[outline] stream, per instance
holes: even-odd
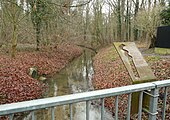
[[[83,92],[90,91],[94,90],[92,83],[92,79],[94,71],[93,72],[92,58],[95,54],[93,52],[89,50],[85,50],[82,55],[74,60],[58,73],[57,73],[47,80],[46,83],[48,84],[49,88],[45,97],[51,97],[65,95]],[[83,102],[79,103],[73,104],[73,120],[86,120],[86,106],[86,102]],[[69,112],[69,108],[68,104],[63,106],[59,106],[55,107],[55,120],[70,120],[69,116],[70,116]],[[90,114],[90,120],[100,120],[100,114],[101,108],[99,104],[97,103],[101,102],[98,100],[94,100],[96,101],[91,101],[90,107],[90,111],[89,116]],[[35,114],[35,116],[36,120],[51,120],[51,110],[49,109],[41,109],[43,110],[38,110]],[[115,120],[112,118],[112,114],[105,110],[105,120]],[[29,115],[23,120],[29,120],[31,119],[31,115]]]

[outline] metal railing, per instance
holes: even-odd
[[[15,113],[25,112],[28,111],[32,111],[32,120],[36,119],[35,118],[34,115],[34,111],[45,108],[51,108],[51,119],[53,120],[55,119],[55,115],[54,111],[55,111],[54,107],[61,105],[69,105],[70,107],[70,120],[74,119],[73,118],[73,114],[72,107],[73,103],[76,103],[85,101],[86,103],[86,120],[89,120],[89,102],[92,100],[101,99],[101,120],[104,120],[104,115],[105,117],[104,110],[104,99],[107,97],[111,97],[115,96],[116,97],[115,106],[115,120],[118,120],[118,100],[120,99],[117,97],[123,94],[128,94],[128,99],[127,116],[127,120],[130,120],[131,108],[131,99],[132,93],[136,92],[140,92],[139,99],[139,103],[138,116],[138,120],[142,120],[142,110],[143,112],[142,105],[142,100],[146,90],[150,90],[151,92],[146,94],[150,94],[150,107],[148,111],[144,109],[144,111],[148,112],[149,116],[148,120],[156,120],[156,117],[158,113],[157,110],[158,101],[159,89],[164,87],[163,113],[162,111],[162,120],[165,120],[166,103],[168,87],[170,86],[170,80],[163,80],[165,81],[160,81],[147,83],[132,85],[121,87],[114,88],[101,90],[94,91],[82,93],[68,95],[56,97],[47,98],[34,100],[9,104],[0,105],[0,116],[4,116],[8,115],[10,120],[12,120]]]

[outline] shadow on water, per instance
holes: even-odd
[[[83,92],[88,91],[92,91],[93,89],[92,83],[93,69],[92,62],[92,58],[94,55],[94,53],[88,50],[85,50],[83,54],[72,62],[65,68],[60,72],[56,74],[47,80],[47,84],[49,85],[49,89],[47,93],[46,97],[51,97],[65,95]],[[73,104],[73,120],[85,120],[85,116],[86,110],[85,111],[86,105],[85,107],[86,103],[84,102],[80,103]],[[55,120],[70,120],[69,107],[68,105],[63,105],[65,106],[57,106],[55,109]],[[90,120],[100,120],[100,107],[97,103],[101,102],[97,100],[98,101],[91,101],[90,110]],[[35,115],[36,119],[37,120],[51,120],[51,112],[50,107],[49,109],[45,109],[37,111]],[[106,112],[105,113],[105,120],[113,120],[112,116],[110,113]],[[32,117],[29,115],[23,120],[28,120]],[[93,106],[92,104],[93,102]]]

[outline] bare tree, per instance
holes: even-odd
[[[156,30],[158,26],[159,26],[161,22],[160,21],[160,16],[159,16],[162,9],[162,7],[158,6],[155,7],[149,11],[143,10],[138,13],[137,16],[135,23],[138,29],[144,31],[146,33],[147,33],[145,41],[147,43],[148,47],[153,47],[154,45],[154,41],[155,43],[154,38],[155,40]]]
[[[11,39],[11,45],[12,47],[11,52],[11,56],[14,57],[15,57],[16,53],[17,42],[18,30],[18,26],[21,19],[20,16],[22,12],[22,10],[18,4],[16,0],[8,1],[2,0],[4,1],[1,1],[3,16],[2,16],[4,28],[5,30],[7,27],[11,28],[11,38],[8,39]],[[6,30],[5,32],[7,32]],[[10,37],[10,34],[9,35]]]

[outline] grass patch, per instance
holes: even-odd
[[[146,56],[145,59],[147,62],[155,62],[161,60],[161,57],[159,56]]]
[[[155,53],[160,54],[166,55],[170,54],[170,48],[155,48],[154,52],[155,50]]]
[[[119,57],[115,49],[116,48],[111,48],[113,49],[109,49],[108,52],[103,55],[102,56],[103,61],[105,62],[112,61],[113,62],[114,61]]]

